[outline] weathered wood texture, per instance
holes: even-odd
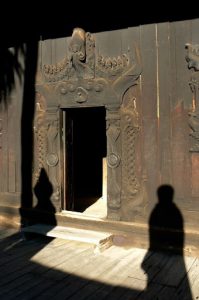
[[[2,104],[0,111],[0,179],[0,193],[6,194],[9,193],[18,193],[21,188],[21,150],[20,152],[21,145],[21,141],[20,137],[21,135],[20,130],[22,101],[23,93],[23,79],[21,83],[20,83],[16,75],[16,83],[15,88],[12,92],[8,100],[8,106],[6,109]]]
[[[136,108],[138,112],[140,129],[136,149],[136,163],[138,175],[138,179],[145,175],[146,183],[146,194],[147,204],[140,203],[141,213],[136,214],[136,218],[130,215],[128,220],[147,223],[150,214],[157,201],[157,188],[163,184],[171,184],[175,191],[174,201],[182,212],[186,226],[199,229],[198,221],[199,213],[199,189],[198,180],[199,154],[195,152],[190,152],[190,129],[188,123],[188,114],[192,109],[192,94],[189,84],[192,72],[188,68],[185,58],[185,44],[199,44],[198,31],[199,19],[178,22],[143,25],[138,27],[109,32],[105,32],[94,34],[96,42],[96,52],[106,57],[116,57],[127,51],[129,46],[139,53],[142,70],[139,82],[136,88],[132,87],[132,95],[136,97]],[[18,101],[20,91],[14,95],[17,101],[13,101],[7,112],[0,111],[0,174],[1,178],[0,191],[14,193],[20,190],[20,118],[20,105]],[[39,53],[40,65],[59,63],[68,53],[70,38],[61,38],[63,39],[48,40],[41,42]],[[60,172],[56,169],[52,176],[57,180]],[[59,142],[54,146],[59,147]],[[57,119],[56,110],[54,114]],[[129,213],[134,214],[130,209]],[[135,52],[132,57],[135,58]]]
[[[13,231],[2,228],[0,231],[0,249],[1,253],[0,262],[0,293],[1,299],[69,299],[75,300],[80,299],[135,299],[139,300],[156,299],[197,299],[199,290],[198,284],[199,280],[199,273],[198,258],[194,257],[184,257],[177,255],[152,252],[137,248],[125,249],[121,247],[113,246],[98,255],[94,254],[92,247],[86,244],[75,241],[69,241],[58,239],[51,240],[38,238],[33,240],[24,240],[20,234]]]

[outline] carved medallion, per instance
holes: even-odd
[[[81,103],[86,102],[88,97],[88,93],[84,88],[80,87],[78,87],[75,92],[74,99],[77,103]]]
[[[119,155],[118,155],[114,153],[110,153],[108,157],[107,158],[107,163],[110,168],[114,168],[118,167],[120,163],[120,159]]]
[[[47,153],[46,160],[47,164],[51,167],[52,167],[56,166],[59,160],[58,157],[56,153],[49,153],[48,155]]]

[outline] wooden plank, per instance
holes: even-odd
[[[153,206],[157,187],[159,181],[158,176],[158,155],[157,132],[157,61],[156,38],[156,26],[153,24],[149,25],[143,26],[140,27],[140,42],[141,48],[142,66],[143,70],[141,78],[142,100],[143,107],[142,108],[142,115],[143,139],[144,143],[143,147],[144,163],[144,169],[146,170],[147,182],[147,195],[150,200],[148,209],[148,213],[150,212],[150,208]]]
[[[2,174],[1,178],[2,182],[2,192],[7,192],[8,190],[8,118],[7,111],[5,108],[2,112],[3,120],[2,137]]]
[[[196,259],[189,270],[188,269],[187,277],[186,275],[183,281],[182,281],[177,290],[178,296],[179,294],[179,299],[197,299],[199,291],[199,259]],[[187,278],[188,276],[188,280]]]
[[[191,20],[190,19],[191,25],[191,39],[189,43],[196,44],[198,44],[199,40],[198,39],[198,34],[199,22],[199,18]]]
[[[57,63],[61,62],[68,54],[67,42],[66,38],[60,38],[55,40],[55,47],[56,57],[56,61],[55,59],[56,63]]]
[[[112,241],[113,235],[110,233],[94,231],[76,228],[70,227],[55,226],[53,229],[52,226],[51,226],[40,224],[36,224],[38,225],[34,225],[23,228],[23,232],[32,232],[42,234],[48,236],[61,238],[69,240],[72,240],[79,241],[87,243],[92,244],[95,246],[95,252],[102,251],[111,246],[112,245]]]
[[[20,141],[16,141],[16,137],[15,135],[16,129],[17,127],[15,126],[16,114],[15,106],[14,101],[15,103],[17,99],[13,94],[12,99],[12,103],[9,105],[8,110],[8,121],[9,119],[8,126],[8,192],[15,192],[16,190],[16,173],[15,150],[16,143]]]
[[[193,153],[191,156],[192,172],[191,180],[192,184],[192,190],[191,188],[192,194],[193,197],[198,197],[199,195],[199,186],[198,182],[199,174],[199,158],[198,153]],[[194,207],[193,208],[194,210]]]
[[[122,31],[118,30],[115,31],[105,32],[98,33],[94,35],[95,39],[95,44],[97,55],[101,55],[105,57],[106,58],[111,57],[109,58],[117,57],[122,54],[122,50],[121,35]]]
[[[175,62],[172,67],[175,68],[176,76],[172,77],[173,83],[172,108],[172,147],[173,169],[173,186],[174,184],[176,198],[181,198],[180,203],[179,203],[183,208],[183,201],[187,202],[189,199],[191,183],[190,180],[191,176],[191,172],[189,158],[189,144],[188,146],[189,139],[188,116],[188,110],[190,106],[190,89],[189,84],[190,76],[190,72],[187,67],[187,63],[185,59],[186,52],[185,51],[185,44],[190,40],[191,36],[190,21],[184,21],[180,22],[176,22],[171,25],[172,32],[173,38],[171,42],[172,44],[172,48],[171,50],[175,56]]]
[[[41,47],[42,47],[41,51],[42,57],[42,66],[46,64],[52,64],[52,40],[48,39],[50,40],[46,40],[42,41]]]
[[[186,266],[189,271],[191,265],[193,264],[194,258],[187,258],[186,265],[185,267],[184,257],[179,255],[173,255],[172,257],[168,257],[168,261],[167,262],[162,269],[161,266],[159,270],[159,271],[153,279],[153,282],[156,283],[172,287],[176,287],[181,283],[182,279],[186,277]]]
[[[2,113],[0,109],[0,175],[2,179],[3,174],[2,173],[3,155],[2,151],[3,143],[2,134],[3,136],[3,124]],[[0,183],[0,192],[2,192],[3,188],[3,183],[1,179]]]
[[[157,70],[158,82],[157,105],[158,125],[158,141],[159,145],[158,150],[159,154],[160,176],[160,184],[172,184],[172,168],[171,145],[171,97],[170,84],[171,76],[170,53],[170,28],[169,23],[161,23],[157,25]]]

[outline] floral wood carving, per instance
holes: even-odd
[[[136,140],[139,130],[138,117],[138,113],[136,109],[136,99],[134,96],[133,98],[129,100],[128,104],[124,107],[123,105],[121,109],[122,121],[122,139],[123,151],[122,149],[123,157],[123,176],[125,179],[125,184],[128,191],[129,196],[133,196],[134,195],[138,192],[139,188],[139,183],[136,175],[135,160],[136,151],[135,148]]]
[[[95,54],[94,56],[95,44],[92,36],[90,33],[86,33],[83,29],[79,28],[75,28],[72,35],[71,40],[69,47],[69,52],[70,52],[69,56],[64,58],[62,61],[57,64],[53,65],[48,64],[43,66],[43,72],[44,76],[47,81],[52,82],[59,81],[63,79],[88,78],[94,78]]]
[[[47,151],[46,133],[47,131],[45,125],[45,116],[46,112],[45,107],[45,101],[41,94],[37,93],[36,102],[36,110],[34,124],[34,149],[35,147],[34,155],[34,159],[33,180],[33,186],[35,186],[38,180],[40,175],[41,169],[45,167],[45,159]]]
[[[108,57],[101,54],[95,55],[95,42],[94,37],[91,33],[87,32],[80,28],[74,28],[70,43],[68,48],[69,54],[63,60],[56,64],[45,64],[43,67],[43,71],[44,79],[48,82],[55,82],[64,80],[83,79],[104,78],[108,78],[113,80],[125,73],[130,67],[132,60],[131,54],[129,48],[127,52],[115,57]]]
[[[187,63],[188,61],[188,68],[193,70],[193,72],[191,76],[191,79],[189,83],[192,94],[192,110],[189,114],[189,121],[188,123],[191,130],[190,136],[191,136],[191,144],[190,152],[199,152],[199,94],[198,96],[199,87],[199,45],[186,44],[187,53],[186,58]]]
[[[134,220],[136,216],[140,216],[144,215],[145,211],[146,203],[146,189],[145,185],[146,177],[141,168],[138,173],[138,168],[136,164],[138,152],[137,146],[140,130],[139,119],[139,115],[136,106],[137,99],[133,96],[131,96],[126,99],[127,101],[121,107],[121,117],[122,139],[122,202],[122,219],[129,221]]]

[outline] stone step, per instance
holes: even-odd
[[[113,244],[113,234],[106,232],[102,232],[77,228],[72,227],[54,226],[42,224],[37,224],[33,225],[22,228],[22,232],[27,233],[35,233],[51,237],[58,238],[62,239],[82,242],[90,244],[94,246],[94,252],[96,253],[101,252],[109,247]]]

